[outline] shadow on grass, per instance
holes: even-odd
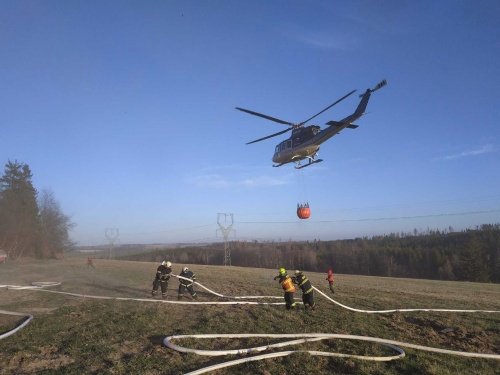
[[[152,335],[154,336],[149,336],[148,338],[151,344],[157,346],[163,346],[163,340],[168,336],[162,335]]]

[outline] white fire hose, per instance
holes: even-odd
[[[207,356],[244,355],[252,354],[276,348],[316,341],[332,339],[342,339],[363,341],[380,344],[389,348],[398,354],[390,356],[365,356],[340,353],[305,350],[284,351],[258,355],[233,360],[210,366],[190,372],[184,375],[196,375],[249,362],[272,358],[284,357],[298,352],[307,353],[311,355],[335,357],[346,357],[374,361],[390,361],[404,357],[405,353],[400,346],[418,350],[466,357],[492,359],[500,360],[500,355],[456,351],[430,347],[373,337],[353,335],[317,333],[309,334],[223,334],[183,335],[167,336],[163,341],[164,345],[174,350],[185,353],[190,353]],[[181,340],[186,338],[207,339],[219,338],[223,339],[260,338],[292,338],[293,340],[245,349],[225,350],[207,350],[191,349],[174,344],[172,340]],[[353,308],[336,301],[318,289],[313,286],[316,291],[328,300],[346,309],[357,312],[373,314],[384,314],[398,312],[414,312],[418,311],[480,313],[500,313],[500,311],[492,310],[435,309],[424,308],[380,310],[365,310]],[[193,282],[211,293],[220,297],[231,298],[263,298],[258,296],[244,297],[229,297],[215,292],[198,283]],[[181,279],[190,280],[176,275],[172,275]],[[283,298],[277,297],[267,296],[267,298]]]
[[[21,316],[25,318],[26,318],[22,323],[18,325],[13,329],[2,334],[0,334],[0,340],[14,334],[23,328],[30,323],[33,318],[33,316],[34,315],[15,312],[8,311],[4,310],[0,310],[0,314],[17,316]]]
[[[457,351],[430,347],[373,337],[341,334],[321,333],[311,333],[307,334],[217,334],[195,335],[178,335],[165,337],[163,341],[164,345],[174,350],[181,352],[209,356],[236,355],[243,355],[257,353],[267,350],[309,342],[332,339],[355,340],[380,344],[389,348],[398,354],[379,357],[355,355],[351,354],[305,350],[283,351],[242,358],[203,368],[185,375],[192,375],[205,373],[215,370],[240,364],[264,359],[282,357],[299,352],[322,356],[345,357],[375,361],[390,361],[404,357],[405,353],[400,346],[417,350],[475,358],[483,358],[500,360],[500,355]],[[202,350],[186,348],[172,343],[173,340],[180,340],[188,338],[204,339],[209,338],[277,338],[294,339],[278,343],[245,349],[225,350]],[[244,304],[257,305],[283,305],[284,302],[227,301],[190,302],[184,301],[158,300],[152,299],[103,296],[90,295],[50,290],[45,287],[60,285],[60,283],[45,282],[37,282],[30,286],[0,285],[0,287],[15,290],[33,290],[86,298],[110,300],[150,302],[175,304],[218,305]],[[473,310],[451,309],[417,308],[410,309],[368,310],[356,309],[340,303],[331,298],[320,290],[313,286],[314,290],[331,302],[350,311],[373,314],[382,314],[398,312],[414,312],[418,311],[437,312],[486,313],[500,313],[498,310]],[[192,282],[210,293],[222,298],[231,299],[261,299],[266,298],[281,299],[281,296],[229,296],[218,293],[191,279],[172,274],[172,276]],[[15,333],[27,325],[33,319],[33,315],[0,310],[0,314],[5,314],[28,317],[25,321],[12,330],[0,335],[0,340]]]
[[[30,323],[33,318],[33,315],[16,312],[13,312],[4,310],[0,310],[0,314],[16,316],[21,316],[26,318],[22,323],[18,325],[13,329],[2,334],[0,334],[0,340],[5,338],[17,332],[23,328]],[[35,289],[39,289],[52,286],[61,285],[57,282],[36,282],[29,286],[5,285],[0,285],[0,288],[4,288],[16,290]]]
[[[423,351],[467,357],[471,358],[494,359],[500,360],[500,355],[457,351],[437,348],[374,337],[342,334],[314,333],[304,334],[227,334],[183,335],[169,336],[164,339],[165,346],[177,351],[185,353],[190,353],[207,356],[240,355],[252,354],[271,349],[310,342],[332,339],[354,340],[380,344],[391,349],[398,354],[394,355],[382,356],[367,356],[332,352],[328,352],[305,350],[284,351],[249,357],[242,358],[217,364],[187,373],[184,375],[196,375],[244,363],[266,359],[282,357],[290,355],[294,353],[309,353],[310,355],[336,357],[351,358],[373,361],[390,361],[404,357],[406,352],[399,347],[404,347]],[[171,342],[175,340],[188,339],[187,338],[205,339],[214,338],[232,338],[236,339],[247,338],[295,338],[293,340],[262,346],[245,349],[225,350],[206,350],[192,349],[176,345]]]

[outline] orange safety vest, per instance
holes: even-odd
[[[330,270],[327,274],[327,276],[326,280],[327,280],[331,283],[333,283],[334,279],[334,275],[332,270],[330,273]]]
[[[296,290],[294,285],[293,284],[292,279],[288,276],[287,275],[281,283],[281,285],[285,292],[290,292],[294,293]]]

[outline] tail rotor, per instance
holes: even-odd
[[[370,89],[366,90],[370,93],[372,93],[383,87],[387,85],[387,81],[385,79],[380,82],[372,89]],[[363,97],[364,94],[362,94],[358,96],[361,97]]]
[[[372,90],[371,88],[371,92],[374,92],[379,89],[387,85],[387,81],[385,79],[383,80],[376,85]]]

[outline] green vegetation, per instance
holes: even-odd
[[[62,256],[63,252],[72,246],[68,232],[72,225],[68,216],[63,214],[51,191],[46,190],[39,196],[32,183],[32,173],[28,165],[14,161],[8,161],[5,166],[4,174],[0,179],[0,250],[4,250],[9,258],[14,259],[25,257],[45,258]]]
[[[36,317],[25,329],[0,342],[1,374],[91,374],[180,374],[237,357],[203,357],[178,353],[162,346],[162,340],[166,335],[205,333],[342,333],[372,336],[449,349],[496,354],[500,352],[500,314],[431,313],[427,312],[379,315],[353,313],[334,305],[317,295],[318,310],[308,315],[302,309],[287,312],[283,306],[202,306],[124,301],[103,301],[28,290],[19,291],[0,289],[0,309],[33,313]],[[475,283],[372,277],[336,274],[336,300],[353,307],[373,309],[422,307],[426,308],[489,309],[500,310],[500,285]],[[149,296],[157,263],[95,259],[95,269],[87,266],[85,258],[72,257],[68,259],[22,263],[10,262],[0,266],[0,284],[27,284],[33,281],[61,281],[62,285],[53,290],[98,295],[145,298]],[[407,357],[393,362],[379,363],[348,359],[328,359],[299,354],[284,358],[246,364],[213,373],[221,374],[417,374],[497,373],[500,361],[476,359],[406,350]],[[210,288],[228,295],[281,295],[281,290],[273,278],[275,270],[251,268],[191,265],[199,281]],[[373,355],[388,353],[385,349],[376,345],[334,340],[298,346],[290,349],[324,350]],[[189,341],[179,343],[199,348],[230,348],[245,347],[254,343],[265,344],[268,340],[217,340]],[[328,293],[324,274],[307,272],[312,284]],[[16,324],[17,318],[0,315],[0,331],[5,331]],[[176,299],[177,279],[171,279],[168,299]],[[214,301],[219,299],[198,288],[200,301]],[[174,273],[178,274],[182,265],[174,263]]]

